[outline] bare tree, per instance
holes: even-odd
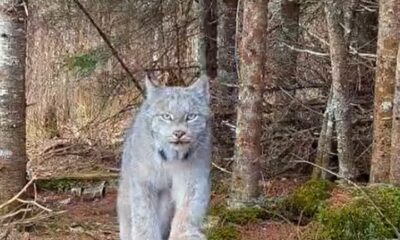
[[[351,27],[351,17],[354,7],[353,2],[342,0],[338,1],[334,0],[325,0],[325,10],[329,35],[330,53],[332,73],[332,90],[325,114],[325,117],[319,141],[319,148],[317,156],[317,163],[322,163],[323,167],[327,167],[331,147],[330,143],[332,135],[333,127],[336,131],[337,139],[337,150],[339,162],[339,174],[344,177],[349,178],[355,178],[357,170],[354,161],[353,152],[352,129],[352,118],[350,106],[350,94],[352,87],[349,64],[349,55],[350,37],[351,29],[345,29],[345,27]],[[313,177],[317,176],[319,171],[315,171]],[[324,173],[322,176],[327,177]]]
[[[243,23],[242,38],[239,51],[240,57],[240,77],[239,103],[236,133],[235,154],[235,164],[233,174],[230,203],[231,207],[238,207],[244,202],[248,202],[259,196],[259,186],[262,151],[260,143],[262,134],[262,111],[263,95],[265,84],[265,73],[266,33],[268,18],[268,0],[245,0],[243,3]]]
[[[400,3],[396,0],[388,0],[386,1],[380,1],[379,12],[379,20],[377,60],[377,64],[375,84],[374,115],[373,146],[371,164],[371,171],[370,182],[374,183],[381,182],[389,182],[390,170],[390,156],[393,107],[393,100],[395,81],[396,57],[398,49],[398,45],[400,38],[400,20],[399,16],[400,8]]]
[[[26,31],[25,18],[25,12],[21,2],[12,0],[1,0],[0,5],[0,85],[0,185],[0,203],[6,201],[20,190],[24,185],[26,181],[26,160],[25,131],[25,56],[26,42],[25,35]],[[5,209],[0,209],[1,212]]]
[[[390,173],[390,181],[395,184],[400,185],[400,48],[399,46],[397,58],[396,77],[395,92],[394,96],[393,109],[392,125],[391,144],[391,150]]]

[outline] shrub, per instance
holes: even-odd
[[[286,206],[289,210],[295,214],[299,214],[301,213],[305,216],[312,217],[326,205],[326,201],[330,196],[331,190],[333,189],[333,185],[331,182],[323,180],[310,180],[294,192],[286,201]]]

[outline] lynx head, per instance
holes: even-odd
[[[208,80],[207,76],[202,76],[189,87],[157,87],[149,77],[146,78],[146,98],[145,102],[146,106],[146,116],[151,130],[151,134],[154,140],[154,143],[160,156],[164,161],[177,160],[186,160],[194,150],[200,146],[208,135],[209,109],[209,101]]]

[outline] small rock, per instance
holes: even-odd
[[[67,205],[71,203],[72,199],[73,198],[69,198],[62,200],[58,203],[65,205]]]

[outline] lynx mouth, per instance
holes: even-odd
[[[171,141],[169,142],[173,145],[180,146],[186,145],[190,143],[190,141],[186,141],[178,140],[176,141]]]

